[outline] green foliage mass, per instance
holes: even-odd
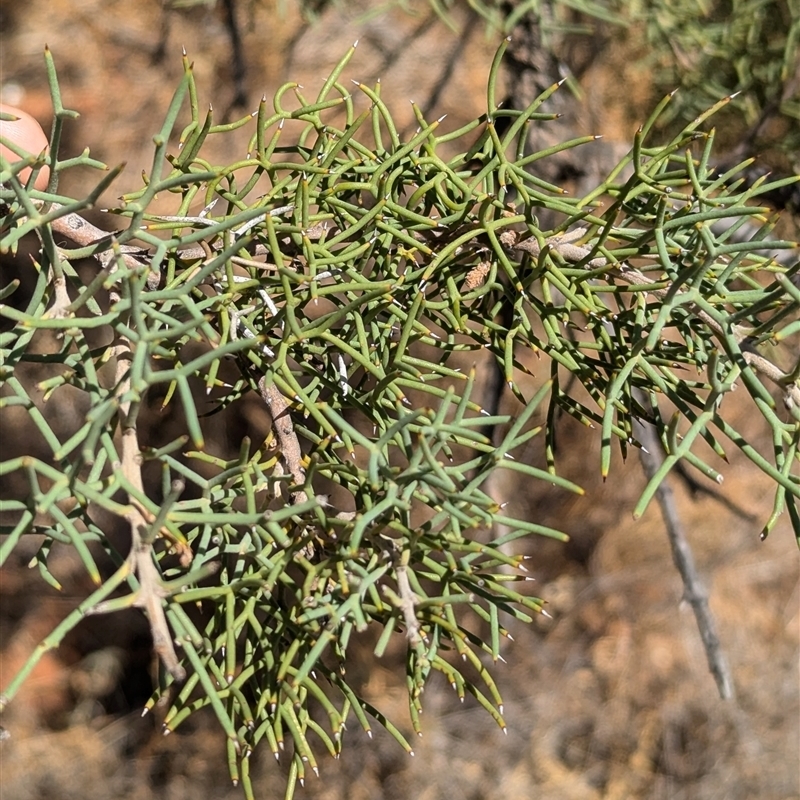
[[[729,0],[710,2],[691,0],[666,4],[648,0],[641,9],[647,40],[652,48],[651,60],[656,68],[656,78],[659,86],[681,87],[680,96],[668,118],[686,119],[688,115],[700,114],[707,105],[733,93],[742,93],[736,110],[741,116],[739,121],[729,114],[729,122],[738,128],[742,119],[748,126],[756,126],[767,116],[774,116],[785,121],[779,141],[773,142],[794,160],[800,149],[800,4],[795,0]],[[769,132],[761,131],[762,136],[769,138]]]
[[[338,757],[348,717],[381,723],[410,751],[403,732],[355,693],[347,678],[351,636],[374,628],[375,656],[404,636],[411,729],[418,730],[422,690],[438,671],[461,697],[471,694],[504,729],[501,700],[489,668],[500,656],[504,616],[528,621],[543,605],[525,591],[522,558],[509,554],[519,536],[563,534],[508,515],[486,489],[487,477],[500,468],[581,492],[558,472],[555,453],[556,420],[563,413],[598,428],[606,473],[613,445],[636,448],[635,421],[655,424],[668,457],[636,509],[640,514],[659,482],[678,459],[716,478],[695,447],[702,439],[721,457],[732,443],[775,482],[776,502],[765,533],[787,507],[797,533],[799,412],[791,403],[799,368],[779,369],[768,385],[749,355],[785,354],[800,332],[797,265],[767,256],[796,243],[769,240],[769,211],[756,202],[775,182],[742,187],[737,168],[715,174],[706,112],[665,145],[650,145],[650,132],[670,97],[651,116],[620,165],[588,197],[572,199],[528,170],[535,161],[592,139],[576,139],[548,152],[524,153],[529,126],[547,124],[546,101],[555,86],[524,111],[499,110],[494,94],[502,49],[490,74],[486,115],[455,132],[420,116],[418,132],[402,141],[377,87],[358,85],[355,97],[340,81],[349,53],[311,100],[290,83],[252,116],[223,126],[201,115],[190,66],[169,109],[144,186],[118,208],[122,232],[76,250],[57,245],[52,226],[90,205],[115,175],[106,176],[88,199],[58,195],[57,173],[76,165],[96,165],[87,155],[59,163],[55,135],[53,181],[47,193],[24,187],[17,176],[28,161],[1,164],[3,253],[33,231],[41,238],[33,293],[16,304],[17,284],[2,286],[0,408],[20,407],[49,453],[25,453],[0,463],[0,474],[27,487],[20,496],[2,498],[1,564],[27,536],[41,543],[34,563],[49,584],[48,555],[55,542],[74,546],[98,588],[44,642],[2,695],[6,705],[39,658],[85,616],[140,604],[147,579],[141,560],[117,549],[97,512],[144,520],[130,532],[159,578],[155,616],[163,613],[179,652],[180,668],[167,666],[154,700],[169,696],[165,727],[173,731],[197,709],[210,705],[227,736],[231,774],[251,797],[248,756],[261,742],[290,761],[288,793],[316,764],[318,745]],[[197,398],[205,392],[220,408],[251,391],[263,396],[276,418],[266,441],[246,442],[230,461],[206,449]],[[137,468],[123,448],[149,393],[165,386],[168,404],[179,404],[189,435],[156,450],[139,440],[137,458],[158,466],[162,489],[147,493],[130,476]],[[520,403],[518,414],[487,416],[469,362],[488,350]],[[724,395],[739,382],[773,434],[770,452],[760,452],[725,419]],[[54,402],[65,385],[86,400],[85,419],[64,439],[46,421],[38,393]],[[219,167],[203,159],[203,143],[244,125],[253,129],[247,157]],[[547,378],[527,393],[525,353],[536,352]],[[531,439],[546,453],[546,470],[514,458]],[[82,282],[72,261],[100,257],[96,278]],[[173,133],[188,101],[191,116],[175,150]],[[58,129],[66,118],[50,62]],[[156,197],[175,200],[169,216],[151,211]],[[543,211],[558,221],[550,231],[539,227]],[[501,137],[493,124],[502,114],[509,118]],[[756,234],[740,238],[744,223],[755,223]],[[293,435],[302,447],[297,458],[289,451]],[[483,627],[467,628],[465,610]]]
[[[513,36],[521,20],[533,20],[540,29],[544,48],[569,64],[565,41],[579,41],[581,51],[621,47],[639,54],[641,71],[647,71],[657,94],[681,89],[657,122],[657,128],[673,132],[703,113],[709,106],[732,94],[740,95],[735,107],[723,111],[717,126],[725,130],[724,147],[746,138],[755,140],[755,151],[767,147],[796,170],[800,151],[800,4],[799,0],[553,0],[469,0],[469,10],[484,20],[489,30]],[[458,11],[465,11],[459,0],[431,0],[416,5],[397,0],[392,3],[410,13],[427,4],[451,29],[458,27]],[[324,8],[336,4],[336,0],[300,4],[311,19]],[[629,37],[644,44],[641,48],[631,47]]]

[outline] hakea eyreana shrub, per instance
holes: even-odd
[[[548,124],[547,91],[524,111],[500,109],[493,96],[502,47],[490,73],[486,115],[456,131],[421,117],[411,138],[402,139],[377,88],[340,83],[349,52],[312,100],[290,83],[253,115],[223,126],[201,113],[189,65],[157,137],[153,165],[141,189],[121,198],[118,232],[110,236],[79,217],[115,178],[112,170],[85,199],[58,194],[58,174],[76,164],[100,166],[87,155],[60,161],[57,142],[65,119],[52,61],[48,58],[56,116],[49,154],[2,151],[2,252],[34,232],[41,242],[28,295],[14,281],[1,287],[0,406],[31,446],[0,463],[2,479],[25,490],[2,499],[2,562],[29,536],[40,546],[33,563],[53,586],[47,558],[56,542],[74,547],[97,587],[40,646],[2,695],[5,707],[40,656],[86,615],[139,605],[149,617],[164,676],[148,708],[165,699],[164,729],[173,731],[195,710],[210,704],[228,738],[231,774],[252,797],[247,758],[261,742],[290,761],[290,789],[316,766],[317,743],[338,757],[351,714],[367,732],[375,719],[411,752],[405,734],[355,692],[347,677],[351,636],[372,628],[376,658],[399,636],[404,640],[411,729],[418,732],[422,690],[433,671],[442,673],[461,698],[471,695],[504,727],[502,702],[489,668],[500,656],[505,617],[528,621],[543,605],[525,590],[526,570],[514,542],[523,536],[563,534],[512,514],[487,489],[487,478],[500,468],[577,493],[582,489],[557,473],[556,420],[564,413],[598,429],[606,475],[613,445],[636,449],[635,422],[655,425],[667,456],[635,510],[638,515],[678,459],[715,479],[721,476],[692,447],[701,438],[720,457],[732,443],[775,481],[776,502],[764,534],[786,508],[798,533],[798,369],[790,348],[800,332],[797,263],[768,256],[795,243],[770,240],[768,211],[756,203],[767,182],[747,187],[712,168],[713,133],[702,132],[707,113],[666,144],[649,143],[649,133],[668,97],[637,135],[629,155],[589,197],[572,198],[528,169],[538,160],[595,138],[583,137],[544,152],[526,152],[528,128]],[[215,453],[204,445],[204,414],[253,392],[269,410],[273,425],[262,441],[242,441],[237,454]],[[187,434],[167,443],[143,441],[137,423],[149,392],[179,407]],[[739,383],[772,433],[772,448],[762,453],[726,420],[724,397]],[[491,412],[472,365],[488,352],[519,403],[514,415]],[[59,438],[41,411],[67,385],[86,401],[82,424]],[[223,166],[203,160],[203,142],[246,125],[253,131],[246,154]],[[102,522],[110,514],[126,521],[131,550],[118,551]],[[89,257],[97,264],[93,279],[81,280],[73,262]],[[157,464],[161,487],[145,486],[143,463]],[[536,352],[543,377],[527,378],[526,352]],[[155,196],[175,199],[170,215],[152,211]],[[46,164],[52,173],[45,189],[30,174]],[[755,237],[736,236],[746,221],[759,223]],[[535,447],[542,448],[544,469],[528,463]],[[174,145],[177,120],[188,119]]]

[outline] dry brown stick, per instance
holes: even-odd
[[[784,393],[784,403],[787,408],[800,408],[800,387],[789,375],[753,349],[742,349],[744,361],[755,370],[778,386]],[[623,262],[614,264],[604,257],[595,257],[586,263],[586,268],[593,269],[608,267],[607,273],[630,284],[641,285],[654,285],[655,281]],[[589,256],[591,250],[571,243],[571,240],[584,234],[584,230],[577,230],[547,239],[547,245],[567,261],[574,263],[581,262]],[[535,238],[530,238],[523,241],[511,241],[517,235],[513,232],[506,232],[501,239],[508,247],[529,253],[533,257],[537,259],[541,252],[541,246]],[[722,326],[701,309],[693,308],[695,315],[702,321],[719,337],[725,337],[725,331]],[[737,342],[741,344],[747,337],[747,330],[740,326],[733,326],[732,332]],[[670,288],[654,288],[649,292],[659,298],[667,297]]]

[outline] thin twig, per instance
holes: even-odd
[[[258,382],[259,391],[271,414],[273,427],[280,446],[283,461],[296,486],[301,487],[305,484],[305,470],[302,465],[302,450],[291,419],[289,403],[276,386],[263,377]],[[304,503],[308,499],[305,491],[301,489],[292,494],[292,500],[294,504]]]
[[[395,570],[399,596],[399,606],[402,612],[406,627],[407,638],[412,647],[417,648],[423,643],[419,631],[420,626],[416,614],[417,597],[411,588],[407,572],[408,568],[407,564],[402,563]]]
[[[75,243],[84,247],[109,243],[115,234],[99,228],[86,220],[79,214],[73,212],[52,220],[51,225],[54,233],[65,236]],[[138,268],[142,266],[141,256],[146,253],[141,247],[124,245],[119,248],[123,262],[129,267]],[[104,267],[109,266],[115,256],[113,251],[109,248],[95,255]],[[57,205],[53,203],[52,208],[57,209]]]
[[[114,233],[102,229],[89,222],[77,213],[73,212],[52,220],[51,225],[54,232],[68,238],[73,242],[84,247],[109,244]],[[134,245],[124,245],[119,248],[122,259],[126,266],[133,269],[141,267],[146,261],[148,253],[145,248]],[[285,205],[267,211],[236,229],[234,235],[241,236],[262,221],[267,216],[279,216],[293,209],[294,205]],[[186,261],[208,258],[207,245],[204,249],[202,245],[184,247],[177,250],[177,256]],[[214,220],[189,216],[185,217],[174,217],[164,216],[158,217],[158,221],[172,221],[189,225],[215,224]],[[115,256],[110,248],[99,249],[95,256],[104,268],[110,265]],[[276,265],[248,260],[233,256],[232,262],[264,269],[277,269]],[[316,224],[304,232],[310,240],[318,240],[328,228],[322,224]],[[265,245],[257,244],[252,250],[254,256],[265,256],[271,252]],[[159,275],[153,272],[152,280],[148,280],[148,289],[157,288]],[[212,252],[221,249],[222,245],[218,243],[211,248]],[[57,204],[53,204],[52,208],[58,208]]]
[[[720,642],[714,617],[709,607],[708,596],[705,586],[697,571],[694,557],[679,516],[673,492],[667,481],[662,481],[655,492],[665,524],[674,562],[684,584],[684,598],[692,607],[706,654],[709,667],[722,699],[732,699],[734,695],[734,686],[729,664]],[[642,445],[639,452],[642,465],[648,480],[652,479],[663,463],[661,444],[652,425],[635,420],[639,440]]]

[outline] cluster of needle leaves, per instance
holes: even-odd
[[[737,109],[749,125],[754,125],[767,116],[783,117],[779,147],[794,160],[800,144],[797,122],[800,118],[800,89],[797,72],[800,67],[800,4],[795,0],[730,0],[699,3],[694,0],[681,0],[668,4],[647,0],[640,11],[659,85],[681,86],[680,99],[668,117],[679,118],[691,113],[697,113],[707,105],[730,93],[741,92],[742,98]]]
[[[524,111],[501,110],[494,99],[502,47],[489,75],[486,115],[457,131],[420,116],[417,133],[403,141],[377,86],[342,84],[348,52],[312,100],[289,83],[253,115],[223,126],[201,113],[189,63],[159,135],[146,184],[118,207],[121,231],[79,248],[55,243],[54,226],[89,207],[115,176],[110,173],[89,197],[77,200],[57,194],[57,173],[77,164],[95,166],[87,154],[59,162],[56,138],[65,119],[54,68],[48,60],[56,115],[50,189],[43,193],[21,183],[20,170],[43,163],[38,155],[2,165],[2,252],[34,231],[41,239],[32,294],[16,304],[17,283],[2,286],[0,409],[23,409],[31,440],[45,443],[48,455],[23,454],[0,462],[2,480],[26,490],[2,499],[1,564],[27,536],[40,544],[34,564],[53,586],[47,559],[55,542],[74,547],[97,587],[41,645],[3,693],[5,707],[39,658],[87,615],[140,604],[146,575],[103,527],[108,515],[144,520],[131,536],[158,571],[158,600],[181,665],[167,670],[149,706],[166,704],[165,730],[174,730],[196,710],[210,705],[227,736],[231,776],[252,796],[248,757],[261,742],[289,763],[288,793],[316,767],[320,748],[338,758],[349,717],[368,731],[375,720],[411,752],[405,733],[357,694],[348,680],[348,649],[353,635],[374,628],[374,653],[379,658],[392,641],[405,641],[410,728],[418,732],[422,692],[432,672],[440,672],[461,698],[471,694],[504,729],[502,702],[489,668],[500,656],[504,616],[529,621],[543,603],[525,591],[522,558],[509,554],[520,536],[563,536],[530,520],[514,519],[484,487],[497,468],[582,492],[556,471],[555,432],[562,413],[601,429],[604,473],[614,444],[636,448],[635,421],[655,424],[668,458],[645,492],[638,514],[676,460],[717,477],[693,445],[702,439],[724,458],[724,446],[737,446],[774,481],[777,500],[765,533],[786,507],[798,534],[800,412],[793,401],[798,373],[790,345],[800,335],[798,266],[766,255],[797,245],[769,238],[768,211],[756,201],[772,184],[740,185],[736,172],[714,173],[706,113],[665,145],[649,144],[648,136],[668,97],[638,134],[629,155],[589,197],[575,198],[535,177],[535,161],[593,139],[587,136],[535,154],[525,150],[530,125],[547,125],[549,90]],[[263,398],[275,419],[265,441],[243,441],[237,457],[227,459],[205,447],[200,399],[223,408],[250,391]],[[160,448],[136,439],[136,417],[153,390],[180,409],[189,435]],[[726,421],[724,395],[739,382],[772,433],[772,449],[763,454]],[[488,350],[520,404],[516,415],[487,415],[471,363]],[[203,142],[245,125],[254,130],[246,156],[222,167],[203,160]],[[59,437],[43,412],[65,386],[84,399],[82,423]],[[161,490],[147,492],[131,478],[142,461],[158,465]],[[541,440],[545,470],[514,458]],[[97,259],[96,278],[84,282],[72,262]],[[534,351],[545,377],[521,380]],[[156,196],[175,199],[169,216],[151,211]],[[538,227],[543,211],[559,222],[551,231]],[[755,237],[735,236],[745,223],[757,223]],[[121,443],[133,434],[136,464]]]

